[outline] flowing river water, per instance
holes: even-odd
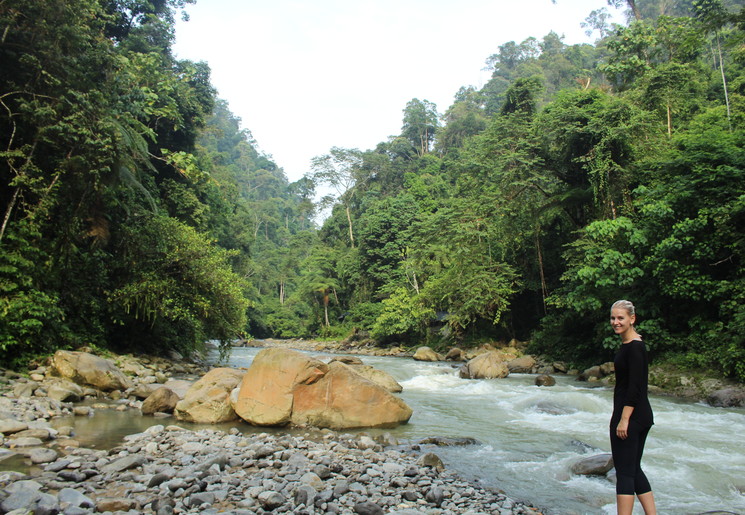
[[[501,490],[514,499],[526,501],[543,508],[550,514],[615,514],[614,486],[606,478],[573,476],[570,471],[571,464],[582,458],[609,451],[608,424],[612,401],[612,390],[603,387],[593,388],[570,377],[557,376],[557,386],[540,388],[533,385],[534,375],[516,374],[500,380],[466,380],[458,378],[457,369],[451,363],[426,363],[404,358],[362,356],[363,362],[391,373],[405,389],[400,395],[415,411],[409,423],[389,431],[401,441],[415,441],[427,437],[473,437],[478,445],[433,448],[450,470],[456,470],[464,477]],[[745,409],[725,409],[653,396],[651,400],[656,422],[648,439],[642,464],[654,488],[659,514],[686,515],[718,510],[745,515]],[[102,448],[118,445],[124,435],[144,430],[149,425],[170,421],[111,410],[97,410],[95,417],[61,420],[57,424],[74,423],[78,439],[85,445]],[[233,348],[227,366],[248,367],[259,348]],[[244,432],[267,431],[243,425]],[[372,435],[383,430],[368,430]]]

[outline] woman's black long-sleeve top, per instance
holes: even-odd
[[[614,390],[614,406],[611,421],[611,427],[615,427],[620,421],[624,406],[630,406],[635,407],[629,421],[635,422],[645,427],[651,427],[654,423],[653,413],[648,398],[648,360],[644,343],[640,340],[633,340],[625,344],[622,344],[615,357],[614,363],[616,378],[616,382]]]

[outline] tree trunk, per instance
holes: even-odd
[[[330,323],[328,313],[329,298],[328,291],[324,291],[323,303],[324,305],[324,311],[325,323],[326,327],[330,327]]]
[[[627,4],[628,4],[632,12],[635,19],[636,20],[640,20],[642,19],[641,14],[636,4],[636,0],[627,0]]]
[[[546,300],[548,295],[546,282],[545,277],[543,258],[542,253],[539,235],[539,229],[537,229],[535,235],[537,254],[539,267],[539,271],[541,283],[542,300],[543,302],[544,315],[548,314],[547,313],[547,307]]]
[[[8,223],[10,219],[12,211],[14,207],[17,200],[18,194],[19,196],[20,187],[16,187],[12,197],[8,205],[3,221],[2,225],[0,228],[0,242],[1,242]]]
[[[730,106],[728,94],[728,88],[723,65],[723,61],[721,48],[719,35],[718,31],[715,33],[716,37],[718,54],[719,60],[720,70],[722,78],[725,99],[727,115],[730,131],[732,131]]]
[[[284,305],[285,285],[284,280],[280,280],[280,286],[279,297],[280,305]]]
[[[345,205],[345,208],[348,221],[349,231],[350,242],[351,248],[354,248],[354,243],[353,230],[350,209],[348,205]]]

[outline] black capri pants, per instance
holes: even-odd
[[[617,422],[611,423],[610,432],[610,439],[613,459],[617,477],[616,490],[616,495],[638,495],[650,492],[651,487],[641,467],[641,461],[645,443],[650,427],[645,427],[631,420],[628,427],[628,437],[624,440],[619,438],[616,433]]]

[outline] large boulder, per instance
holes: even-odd
[[[498,351],[490,351],[479,355],[469,361],[460,369],[459,374],[461,378],[470,379],[488,379],[503,378],[509,376],[509,369],[502,353]]]
[[[299,384],[311,384],[321,378],[328,370],[328,365],[297,351],[279,348],[267,348],[258,353],[241,381],[240,388],[232,398],[233,409],[242,419],[253,425],[266,426],[282,425],[290,423],[293,405],[293,392]]]
[[[161,385],[171,390],[178,395],[180,399],[183,399],[190,388],[192,387],[193,383],[192,381],[171,379]]]
[[[452,361],[464,361],[464,353],[462,349],[457,347],[452,347],[445,356],[445,360]]]
[[[258,353],[239,386],[231,397],[234,408],[240,417],[251,424],[265,426],[292,424],[325,427],[336,429],[391,426],[407,422],[412,413],[411,409],[400,399],[381,386],[357,373],[356,368],[337,361],[327,364],[296,351],[279,348],[267,348]]]
[[[403,387],[395,379],[392,375],[384,371],[368,365],[350,365],[354,371],[360,375],[384,388],[389,392],[398,393],[403,391]]]
[[[124,390],[131,387],[131,381],[110,361],[86,352],[82,352],[59,350],[54,355],[52,359],[52,372],[57,375],[81,385],[89,385],[103,391]]]
[[[549,375],[545,374],[541,374],[536,377],[534,382],[536,386],[545,386],[549,387],[551,386],[555,386],[556,382],[555,378]]]
[[[327,373],[317,381],[310,383],[298,384],[294,391],[294,401],[291,420],[292,424],[331,428],[335,430],[368,427],[390,427],[408,422],[412,414],[411,408],[384,388],[358,374],[350,367],[338,362],[329,363]]]
[[[730,388],[721,389],[713,392],[707,397],[707,401],[711,406],[718,407],[741,407],[745,406],[745,389],[732,387]]]
[[[179,395],[172,390],[164,386],[161,386],[145,399],[141,408],[142,413],[148,415],[153,414],[158,412],[163,413],[173,413],[180,399]]]
[[[244,372],[240,370],[231,368],[216,368],[211,370],[191,386],[184,398],[176,404],[174,414],[180,420],[198,423],[218,423],[236,420],[238,416],[231,405],[230,398],[231,391],[242,381]]]
[[[536,365],[536,360],[532,356],[526,355],[510,360],[507,364],[510,373],[531,373],[533,369]]]
[[[62,402],[79,402],[84,396],[84,391],[82,387],[76,383],[66,379],[57,378],[48,380],[47,397]]]
[[[413,359],[419,361],[429,361],[431,362],[444,360],[444,357],[430,348],[431,347],[423,346],[417,349],[413,355]]]
[[[573,464],[571,468],[572,474],[579,475],[591,476],[595,475],[602,476],[608,473],[614,467],[612,456],[611,454],[601,454],[581,459]]]

